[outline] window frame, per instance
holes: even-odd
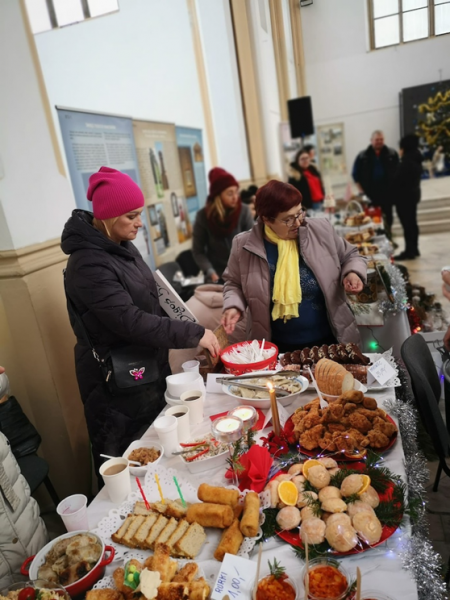
[[[53,0],[45,0],[47,10],[51,27],[42,31],[34,32],[29,16],[28,17],[33,35],[40,35],[41,33],[45,33],[70,26],[83,23],[86,21],[93,19],[102,18],[106,16],[114,14],[120,11],[120,0],[117,0],[117,9],[93,16],[90,15],[89,0],[79,0],[83,15],[83,19],[60,25],[58,22]]]
[[[387,46],[376,47],[375,42],[375,24],[374,9],[374,0],[367,0],[367,9],[369,21],[369,35],[370,51],[376,51],[421,41],[434,38],[438,38],[445,35],[450,35],[450,31],[448,32],[436,35],[435,30],[435,7],[439,5],[435,5],[434,0],[427,0],[427,6],[421,8],[404,11],[403,8],[403,0],[398,0],[398,13],[393,13],[399,17],[399,35],[400,41],[397,43],[386,45]],[[403,16],[405,13],[412,12],[415,10],[422,10],[426,7],[428,14],[428,36],[406,41],[403,40]],[[446,4],[447,2],[442,3]]]

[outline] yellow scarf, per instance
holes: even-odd
[[[299,317],[298,306],[302,299],[302,295],[300,283],[299,254],[297,239],[287,240],[281,239],[269,226],[265,225],[264,232],[268,240],[278,246],[278,257],[275,274],[272,299],[274,304],[272,312],[272,320],[284,319],[285,324],[288,319]]]

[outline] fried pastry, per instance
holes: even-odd
[[[322,543],[325,539],[326,524],[323,520],[317,517],[313,517],[302,522],[300,529],[300,536],[303,541],[307,538],[308,544],[318,544]]]

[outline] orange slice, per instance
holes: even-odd
[[[369,476],[367,475],[362,475],[363,480],[363,484],[359,492],[358,491],[358,495],[360,495],[367,491],[368,487],[370,486],[371,480]]]
[[[288,506],[295,506],[297,502],[298,498],[298,491],[296,485],[291,481],[282,481],[278,487],[278,494],[281,501]]]
[[[353,452],[344,452],[344,454],[346,457],[353,458],[359,458],[357,459],[363,458],[366,456],[367,452],[368,451],[364,449],[359,451],[357,450],[356,450]]]
[[[303,465],[303,474],[307,480],[308,477],[308,471],[311,467],[318,466],[323,466],[318,460],[314,459],[311,459],[306,461]]]

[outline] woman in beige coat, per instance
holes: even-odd
[[[278,346],[281,352],[338,342],[359,344],[360,339],[354,317],[346,301],[346,292],[354,294],[361,290],[366,279],[366,259],[359,255],[356,248],[338,236],[329,222],[325,218],[306,219],[302,207],[302,195],[293,186],[277,181],[271,181],[257,191],[256,210],[258,221],[251,230],[235,237],[227,267],[224,273],[224,311],[221,322],[229,335],[247,310],[247,339],[270,340]]]

